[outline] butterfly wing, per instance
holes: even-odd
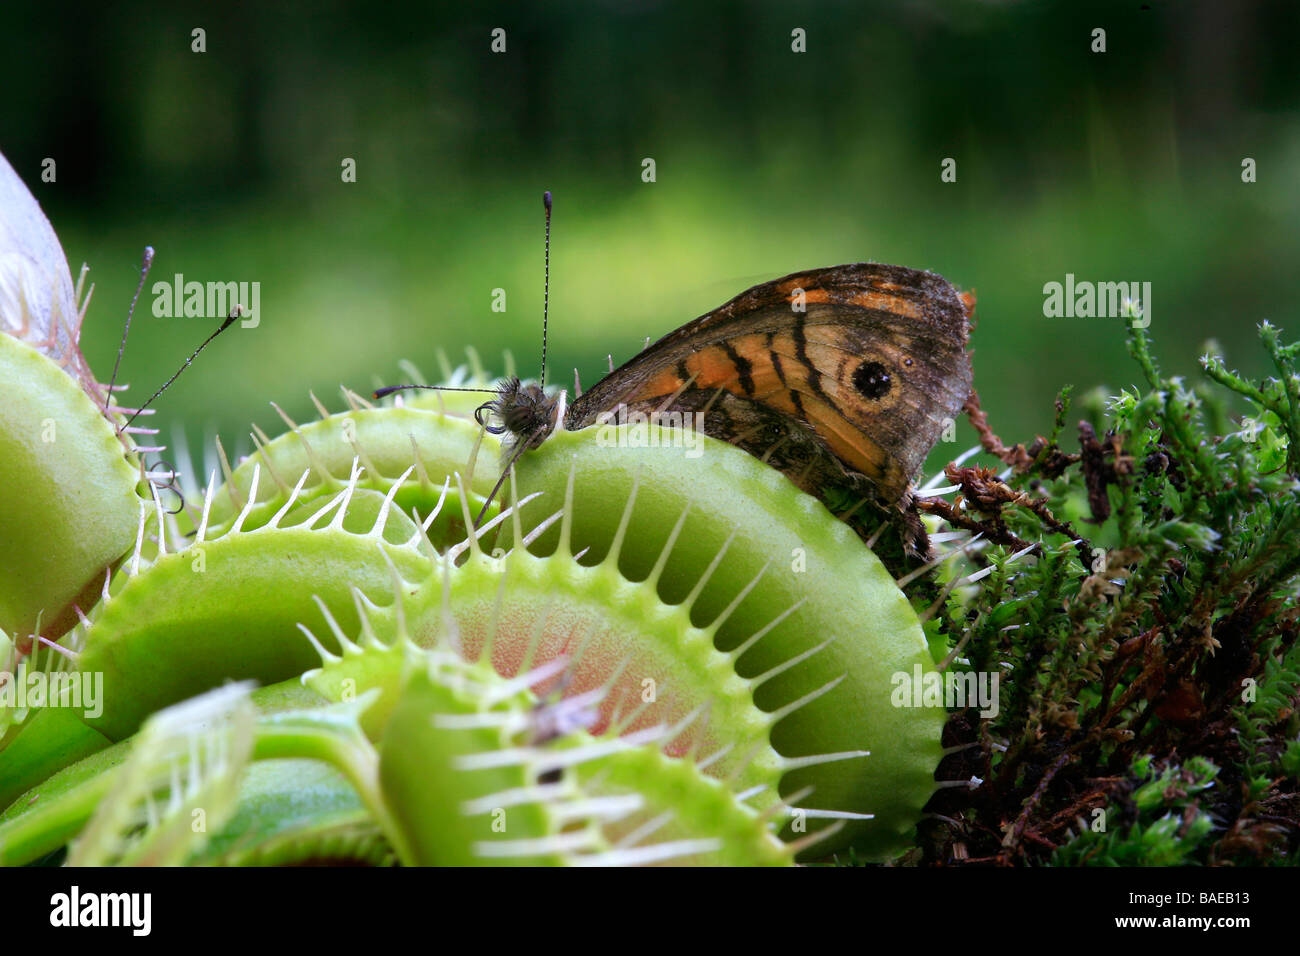
[[[860,263],[798,273],[753,288],[659,340],[576,399],[566,416],[566,428],[588,427],[621,405],[638,412],[704,411],[702,430],[763,457],[810,492],[832,477],[864,477],[886,503],[897,503],[947,423],[956,417],[971,391],[971,369],[966,348],[969,331],[967,302],[949,282],[932,273],[881,264]]]

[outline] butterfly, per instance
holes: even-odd
[[[750,289],[656,341],[567,404],[565,393],[548,394],[541,385],[508,379],[475,415],[490,432],[507,436],[507,473],[516,456],[541,444],[557,426],[573,431],[609,421],[612,414],[640,413],[649,416],[690,412],[700,431],[745,450],[783,472],[799,488],[827,502],[855,495],[886,511],[900,524],[908,551],[923,555],[929,550],[924,529],[912,505],[912,480],[943,432],[961,411],[972,391],[972,369],[967,348],[974,301],[936,273],[877,263],[855,263],[794,273]]]

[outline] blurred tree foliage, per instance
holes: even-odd
[[[556,371],[577,364],[590,382],[605,365],[764,278],[809,267],[870,258],[933,269],[980,294],[975,367],[985,407],[1011,439],[1050,427],[1051,399],[1063,383],[1130,385],[1116,324],[1042,316],[1042,285],[1065,277],[1153,282],[1152,319],[1172,368],[1189,371],[1211,335],[1246,372],[1263,372],[1250,341],[1259,320],[1295,327],[1294,263],[1300,258],[1299,73],[1289,47],[1300,26],[1300,8],[1288,3],[1134,2],[691,3],[634,1],[531,5],[281,3],[236,5],[8,4],[0,16],[0,146],[46,207],[75,268],[86,260],[98,285],[86,344],[97,368],[109,368],[144,244],[158,248],[154,278],[261,282],[263,323],[220,342],[162,403],[158,423],[241,433],[250,419],[271,424],[270,398],[305,415],[309,387],[335,405],[336,386],[396,380],[402,356],[432,370],[436,347],[454,354],[472,343],[488,358],[510,345],[525,371],[535,362],[541,297],[541,189],[556,192],[552,341]],[[162,381],[214,323],[153,317],[147,291],[123,372],[142,390]],[[958,160],[958,182],[940,182],[942,158]],[[1241,183],[1242,158],[1258,161],[1258,183]],[[57,182],[39,182],[43,158],[57,159]],[[508,290],[508,312],[491,312],[492,289]],[[357,183],[340,182],[344,157],[357,160]],[[506,29],[506,53],[488,49],[494,27]],[[656,159],[657,182],[641,182],[642,158]],[[807,53],[791,52],[793,28],[806,30]],[[1106,29],[1106,53],[1090,52],[1095,27]],[[206,53],[193,53],[193,29],[205,30]]]

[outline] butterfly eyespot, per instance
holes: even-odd
[[[854,386],[860,394],[869,399],[878,399],[887,394],[892,386],[891,376],[887,368],[879,362],[869,361],[859,366],[853,375],[852,380]]]

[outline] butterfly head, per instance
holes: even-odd
[[[563,415],[564,395],[548,396],[540,385],[533,383],[524,384],[517,378],[509,378],[501,385],[495,398],[479,407],[474,414],[476,419],[490,434],[511,436],[511,444],[522,444],[525,449],[538,447],[552,431]]]

